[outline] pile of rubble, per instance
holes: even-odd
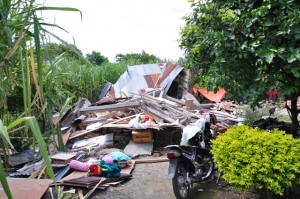
[[[81,99],[73,106],[68,108],[63,115],[57,114],[53,116],[53,124],[60,123],[62,134],[62,143],[67,148],[66,152],[59,151],[56,144],[48,146],[52,166],[55,173],[56,185],[67,187],[75,187],[80,198],[86,198],[96,189],[103,189],[111,185],[117,184],[133,176],[131,172],[136,163],[148,163],[145,159],[139,161],[139,156],[145,156],[160,153],[155,150],[155,145],[179,144],[180,142],[182,128],[210,114],[215,115],[215,120],[211,124],[211,132],[215,137],[220,133],[224,132],[233,125],[243,121],[239,116],[235,105],[229,102],[213,102],[205,104],[200,104],[194,95],[188,92],[190,77],[189,71],[173,63],[166,64],[156,64],[133,66],[129,66],[127,71],[123,74],[115,84],[107,83],[99,96],[99,101],[92,103],[87,99]],[[12,173],[8,179],[9,185],[14,187],[13,193],[18,198],[22,198],[22,193],[27,187],[23,185],[19,187],[19,183],[27,184],[36,195],[30,198],[40,198],[49,186],[53,187],[53,181],[48,179],[40,179],[45,173],[45,165],[43,160],[33,162],[36,153],[29,151],[12,157],[10,162],[13,167],[24,166]],[[100,176],[87,176],[91,164],[98,163],[106,157],[117,153],[123,158],[110,157],[112,162],[118,164],[121,168],[120,175],[115,178]],[[161,157],[159,161],[167,161],[165,157]],[[55,141],[58,143],[59,138],[55,137]],[[0,191],[1,199],[4,193]],[[148,162],[154,161],[150,158]]]

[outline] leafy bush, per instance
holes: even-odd
[[[284,134],[284,132],[276,129],[272,131],[261,130],[257,128],[254,129],[247,126],[236,126],[227,130],[226,133],[219,135],[216,139],[212,141],[212,153],[219,170],[222,174],[224,179],[233,186],[242,191],[247,191],[252,187],[272,192],[272,193],[282,195],[284,191],[300,183],[299,177],[300,171],[300,140],[292,138],[292,136]]]

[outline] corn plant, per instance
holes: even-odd
[[[45,91],[49,85],[45,85],[44,70],[40,50],[41,43],[46,38],[48,34],[55,36],[44,27],[51,26],[61,28],[55,24],[49,24],[44,22],[42,18],[38,17],[37,12],[48,10],[73,11],[80,12],[77,8],[68,8],[46,7],[35,4],[35,0],[1,0],[0,3],[0,111],[2,119],[0,123],[1,143],[4,151],[9,148],[13,148],[9,138],[9,130],[24,122],[26,126],[25,130],[28,135],[34,137],[32,145],[37,144],[44,159],[47,165],[47,172],[54,180],[54,175],[50,164],[42,132],[45,130],[45,121],[50,118],[49,113],[52,107],[48,107],[49,102]],[[9,106],[8,100],[11,93],[21,95],[14,90],[21,87],[23,96],[23,110],[24,114],[20,113],[20,116],[24,115],[27,117],[23,117],[10,124],[8,118],[9,112],[13,107]],[[9,199],[12,198],[5,177],[4,167],[0,160],[1,183]],[[44,124],[42,130],[40,130],[39,123]]]
[[[86,63],[85,65],[80,62],[75,60],[73,61],[63,59],[59,62],[58,62],[55,68],[55,73],[56,75],[52,77],[53,84],[56,91],[51,92],[50,94],[55,94],[55,95],[59,101],[64,100],[66,94],[73,94],[73,99],[77,99],[80,97],[84,97],[88,99],[93,102],[98,100],[99,95],[107,80],[108,81],[113,83],[117,81],[120,75],[126,71],[126,64],[106,63],[100,66]]]
[[[35,117],[24,117],[15,121],[9,125],[8,126],[4,126],[2,120],[0,120],[0,133],[2,140],[2,141],[7,143],[10,149],[14,149],[14,147],[11,142],[10,139],[9,134],[9,130],[10,130],[22,123],[26,122],[30,127],[32,131],[34,137],[39,147],[39,150],[44,160],[45,161],[47,174],[55,181],[54,173],[51,164],[48,154],[47,148],[45,143],[37,121]],[[0,160],[0,180],[3,188],[8,198],[12,198],[11,192],[6,179],[6,174],[3,165],[2,160]]]

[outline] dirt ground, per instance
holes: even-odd
[[[172,187],[172,182],[167,179],[168,167],[169,162],[160,162],[158,163],[152,163],[136,164],[134,169],[132,173],[133,177],[117,186],[111,186],[104,190],[99,190],[92,195],[90,199],[155,199],[175,199]],[[231,186],[225,186],[220,183],[218,184],[216,179],[199,184],[196,184],[192,187],[191,192],[191,199],[235,199],[258,199],[258,195],[251,193],[242,193],[235,191]]]

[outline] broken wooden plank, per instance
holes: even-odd
[[[69,140],[79,137],[80,137],[87,134],[97,130],[99,129],[94,129],[92,130],[85,130],[77,131],[73,134],[71,134],[73,135],[69,137]]]
[[[85,113],[101,111],[112,110],[127,108],[132,108],[141,106],[139,102],[125,102],[127,103],[122,103],[110,105],[96,106],[89,107],[80,109],[79,112],[81,114]]]
[[[175,122],[176,120],[163,113],[148,106],[147,105],[147,110],[151,113],[158,116],[158,117],[162,118],[167,121],[171,123]]]
[[[135,166],[135,160],[130,160],[131,162],[130,166],[123,168],[122,167],[121,174],[123,173],[124,174],[131,174],[132,171]]]
[[[177,99],[166,95],[163,97],[166,98],[166,99],[177,103],[184,106],[185,104],[186,103],[182,100]]]
[[[227,117],[225,116],[235,119],[239,118],[236,116],[225,112],[214,110],[210,112],[213,113],[217,116],[220,116]]]
[[[129,124],[113,124],[110,123],[103,125],[102,128],[122,128],[131,129],[131,128]]]
[[[106,125],[118,123],[118,122],[132,118],[136,117],[138,114],[134,114],[136,115],[132,115],[122,118],[119,119],[110,123],[107,123]]]
[[[51,157],[51,163],[57,163],[66,164],[70,162],[71,160],[75,160],[76,158],[76,153],[69,153],[61,152],[56,154],[52,156]]]
[[[131,178],[132,176],[131,174],[127,174],[121,173],[121,176],[116,178],[107,178],[99,176],[86,176],[78,178],[67,180],[62,181],[61,184],[67,186],[78,187],[82,187],[90,189],[93,188],[97,187],[100,185],[106,184],[108,183],[115,182]],[[100,184],[97,182],[101,181],[101,183]],[[95,186],[96,185],[98,186]]]
[[[144,159],[145,158],[141,159],[136,159],[135,162],[137,164],[152,163],[167,162],[170,160],[166,157],[163,158],[158,158]]]
[[[144,99],[153,101],[157,102],[161,104],[161,103],[165,103],[169,105],[174,107],[178,107],[180,105],[176,102],[174,102],[164,98],[159,97],[155,97],[151,96],[148,94],[142,94],[142,98],[144,98]]]
[[[68,131],[67,132],[62,134],[63,143],[65,146],[71,134],[74,129],[73,127],[70,127]]]
[[[83,177],[88,175],[88,172],[78,171],[73,171],[73,172],[60,180],[59,182],[65,181],[78,178]]]
[[[78,191],[78,195],[79,199],[84,199],[84,196],[81,188],[78,188],[77,191]]]
[[[102,178],[95,186],[94,188],[87,193],[84,197],[86,199],[92,194],[95,190],[105,179],[106,178]]]
[[[96,131],[103,128],[123,128],[130,129],[130,127],[128,123],[124,124],[114,124],[120,121],[126,120],[126,119],[135,117],[137,115],[132,115],[130,116],[116,120],[110,123],[107,123],[90,130],[83,130],[75,132],[75,134],[73,134],[73,135],[69,137],[69,140],[79,137],[83,136],[94,131]]]

